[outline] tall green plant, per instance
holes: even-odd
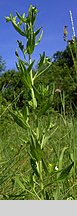
[[[55,169],[53,173],[49,173],[49,170],[46,161],[44,151],[45,145],[47,144],[51,137],[53,133],[49,132],[50,131],[55,127],[54,133],[57,129],[57,127],[51,123],[50,117],[47,112],[51,104],[53,100],[54,92],[54,88],[49,99],[41,105],[41,107],[38,112],[38,106],[41,96],[40,94],[35,87],[35,83],[36,79],[44,73],[47,72],[50,67],[52,63],[46,61],[45,60],[45,56],[43,56],[43,60],[41,57],[40,63],[40,67],[42,66],[43,62],[47,62],[47,67],[42,70],[38,70],[35,74],[33,71],[34,62],[32,59],[32,55],[34,51],[36,45],[38,45],[41,40],[43,33],[43,32],[40,28],[35,31],[35,25],[36,17],[38,12],[37,8],[30,5],[28,12],[28,16],[24,12],[21,16],[18,12],[16,12],[16,16],[13,16],[11,12],[10,17],[4,17],[6,18],[6,22],[11,22],[16,31],[26,39],[26,45],[23,45],[22,41],[17,40],[18,45],[23,54],[24,60],[23,60],[19,57],[18,50],[15,51],[18,61],[16,65],[21,74],[21,79],[23,80],[25,87],[29,88],[31,98],[28,102],[27,100],[27,105],[23,112],[23,113],[19,111],[14,112],[10,109],[9,111],[11,115],[17,124],[21,127],[28,132],[28,137],[26,141],[26,146],[28,154],[30,158],[30,162],[32,170],[30,177],[30,184],[32,191],[32,192],[26,189],[19,178],[15,178],[17,182],[23,190],[28,192],[38,199],[47,199],[48,197],[48,193],[47,195],[46,189],[51,183],[44,185],[44,180],[43,175],[51,175],[55,174]],[[41,118],[42,120],[42,116],[46,114],[47,113],[47,122],[45,126],[41,128],[40,123]],[[33,126],[32,128],[31,119],[31,111],[29,110],[32,110],[33,117],[32,122],[34,119]],[[73,162],[72,165],[68,167],[69,169],[68,174],[70,170],[73,165]],[[60,181],[62,177],[62,172],[63,174],[63,179],[64,177],[64,173],[62,170]],[[39,189],[38,194],[36,189],[38,184]],[[40,32],[41,31],[40,35],[37,40],[37,37]],[[28,61],[26,61],[27,57],[28,55]],[[27,147],[29,143],[29,148],[27,148]],[[18,18],[20,20],[17,22]]]

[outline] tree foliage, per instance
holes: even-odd
[[[56,89],[62,90],[61,91],[61,93],[65,92],[65,104],[67,112],[69,111],[70,113],[70,104],[74,111],[75,110],[77,103],[77,78],[76,73],[70,51],[69,46],[67,46],[65,50],[56,52],[53,56],[53,61],[50,67],[45,73],[46,74],[41,74],[41,77],[38,77],[38,79],[36,79],[35,86],[37,90],[35,93],[38,101],[38,93],[36,92],[39,92],[39,97],[41,92],[42,92],[41,97],[39,103],[39,107],[44,100],[44,102],[47,101],[51,94],[53,90],[53,86],[55,86],[54,89],[54,98],[52,104],[51,102],[51,107],[59,111],[61,110],[61,96],[60,92],[57,92]],[[23,83],[22,79],[21,78],[21,72],[18,72],[14,70],[8,70],[7,72],[3,73],[1,77],[0,78],[0,90],[3,98],[5,98],[7,102],[12,102],[15,100],[14,107],[15,105],[20,108],[21,108],[27,103],[27,99],[31,100],[30,99],[30,97],[31,97],[28,91],[29,91]],[[38,69],[39,73],[47,67],[47,65],[46,58],[51,64],[51,59],[46,57],[45,58],[45,53],[44,51],[42,56],[41,54],[40,57],[37,67],[34,72],[36,74]],[[75,58],[76,60],[76,53],[74,49],[75,49],[77,45],[72,44],[72,50]],[[15,99],[16,97],[18,97],[16,101]]]
[[[4,70],[5,72],[6,65],[5,67],[5,62],[2,58],[2,56],[0,56],[0,75]]]

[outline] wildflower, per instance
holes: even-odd
[[[68,197],[67,200],[73,200],[73,197]]]
[[[55,170],[58,171],[58,167],[56,166],[55,165]]]
[[[53,166],[50,162],[49,165],[51,168]]]
[[[61,93],[61,89],[58,89],[58,87],[55,91],[55,92],[60,93]]]

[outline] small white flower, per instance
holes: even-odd
[[[61,93],[61,89],[58,89],[58,87],[55,91],[55,92],[60,93]]]
[[[58,171],[58,167],[56,166],[55,165],[55,170]]]

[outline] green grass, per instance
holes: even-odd
[[[30,184],[29,185],[31,170],[29,159],[29,157],[26,150],[26,143],[22,142],[21,137],[23,140],[27,140],[27,138],[28,134],[24,131],[11,119],[9,117],[8,112],[3,118],[2,116],[0,127],[0,199],[6,200],[10,199],[11,200],[16,199],[20,200],[21,199],[27,199],[25,200],[34,199],[38,199],[37,195],[32,194],[32,190]],[[56,124],[56,131],[54,128],[49,132],[53,134],[52,135],[48,143],[46,143],[45,150],[44,149],[46,163],[49,168],[51,174],[52,169],[57,166],[59,169],[60,165],[63,168],[70,164],[71,160],[75,161],[74,162],[74,166],[71,170],[67,178],[64,180],[60,182],[54,181],[57,179],[58,175],[59,174],[55,175],[46,176],[44,172],[43,176],[44,180],[44,185],[45,185],[51,182],[50,186],[46,188],[46,192],[48,196],[48,199],[53,200],[57,200],[72,199],[76,200],[77,198],[77,158],[77,119],[71,117],[64,120],[62,116],[57,115],[59,114],[52,115],[51,113],[50,119],[51,117],[51,122]],[[47,119],[46,115],[42,120],[42,124],[40,120],[41,132],[44,127],[46,123],[46,117]],[[39,193],[38,182],[37,180],[36,189],[39,195]],[[23,185],[25,186],[26,190],[24,191]],[[49,164],[53,164],[50,168]],[[22,183],[22,185],[20,185],[20,184],[20,179]]]

